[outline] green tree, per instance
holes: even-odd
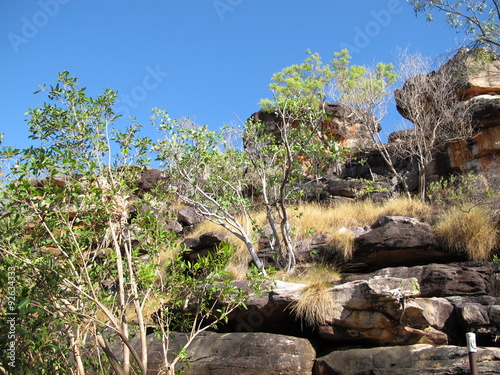
[[[322,63],[318,54],[309,54],[302,64],[293,65],[273,75],[270,89],[273,95],[272,99],[264,99],[260,103],[263,110],[273,113],[277,119],[276,128],[269,132],[262,123],[251,121],[246,124],[242,137],[246,149],[242,150],[229,143],[223,132],[210,131],[206,126],[197,126],[189,121],[172,120],[164,111],[154,111],[153,122],[164,132],[164,138],[155,145],[159,159],[178,180],[184,182],[184,186],[176,192],[184,201],[193,206],[206,218],[225,228],[244,242],[255,265],[263,271],[263,266],[253,245],[255,237],[262,234],[263,228],[255,220],[255,211],[264,208],[267,215],[267,223],[271,228],[271,245],[276,254],[277,263],[282,268],[292,271],[296,265],[293,238],[293,229],[290,224],[290,203],[301,196],[296,183],[312,172],[317,175],[340,156],[343,150],[338,143],[328,137],[322,125],[327,113],[324,108],[325,88],[333,76],[330,66]],[[258,199],[254,200],[249,193],[253,189],[257,190]]]
[[[271,242],[277,252],[279,264],[290,272],[294,270],[296,263],[294,246],[290,221],[290,202],[296,201],[300,194],[297,190],[297,182],[312,174],[317,177],[338,160],[346,151],[335,139],[327,125],[328,114],[325,108],[326,89],[335,75],[329,64],[323,64],[319,54],[307,51],[308,56],[303,63],[292,65],[273,75],[269,87],[273,98],[260,100],[260,105],[263,111],[273,113],[276,119],[276,128],[266,134],[264,125],[248,123],[245,136],[248,144],[247,150],[251,155],[253,165],[259,176],[268,220],[272,229],[274,241]],[[280,228],[279,235],[275,223],[279,223]]]
[[[243,304],[244,294],[227,281],[223,268],[227,250],[204,259],[196,266],[183,260],[172,233],[165,229],[165,220],[154,207],[167,207],[175,198],[169,186],[159,185],[149,193],[137,194],[135,181],[149,161],[150,139],[139,137],[140,126],[133,121],[131,126],[122,131],[115,126],[117,118],[113,109],[117,94],[109,89],[95,99],[86,95],[85,88],[79,88],[76,79],[63,72],[55,86],[42,88],[50,102],[28,111],[28,123],[32,139],[40,144],[24,149],[2,148],[0,156],[9,168],[0,192],[0,293],[2,329],[0,340],[0,354],[5,373],[74,374],[82,375],[90,372],[124,374],[145,374],[149,365],[146,341],[147,305],[156,300],[162,312],[158,328],[165,343],[170,342],[170,322],[177,319],[180,306],[188,300],[197,306],[190,322],[188,345],[198,333],[227,318],[229,312]],[[182,350],[171,362],[164,353],[164,366],[172,375],[182,356]],[[6,359],[6,349],[13,346],[15,350],[14,360]],[[203,278],[197,276],[196,267],[203,267]],[[133,346],[134,336],[142,345]],[[135,206],[135,216],[131,215],[131,205]],[[15,317],[11,326],[7,320]]]
[[[351,65],[351,57],[345,48],[340,53],[335,53],[332,62],[334,74],[333,83],[329,95],[344,106],[354,119],[361,124],[373,140],[373,144],[402,186],[407,196],[411,198],[405,179],[395,168],[393,160],[396,155],[383,141],[380,136],[381,124],[382,120],[388,116],[388,105],[392,96],[391,92],[392,85],[396,82],[397,76],[393,64],[378,63],[375,68],[356,65]]]
[[[246,172],[251,164],[248,155],[233,147],[225,136],[223,131],[210,131],[207,126],[198,126],[188,119],[179,120],[173,119],[163,110],[154,109],[152,119],[153,124],[162,132],[163,136],[155,145],[154,149],[157,153],[158,159],[167,169],[172,178],[178,182],[177,195],[186,203],[194,207],[200,215],[226,229],[245,244],[256,267],[265,273],[263,266],[254,247],[252,239],[255,221],[252,216],[253,203],[245,193],[249,186]]]
[[[484,46],[493,52],[498,52],[500,45],[500,34],[499,30],[500,14],[500,2],[497,0],[469,0],[465,1],[447,0],[409,0],[408,2],[412,5],[416,13],[427,12],[427,21],[433,21],[435,12],[444,13],[445,19],[451,27],[466,34],[470,41],[473,47]]]

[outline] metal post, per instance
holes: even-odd
[[[471,375],[478,375],[477,360],[477,356],[476,337],[475,333],[469,332],[466,335],[467,346],[469,354],[469,361],[470,365]]]

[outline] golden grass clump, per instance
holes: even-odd
[[[317,326],[325,324],[328,320],[332,312],[334,305],[333,297],[329,294],[327,286],[322,281],[311,285],[304,290],[298,300],[291,304],[291,312],[295,317],[300,319],[310,326]]]
[[[251,260],[251,258],[246,247],[244,243],[233,235],[223,227],[207,220],[199,224],[198,224],[194,231],[188,234],[187,237],[198,237],[205,233],[212,232],[221,232],[229,234],[228,241],[234,248],[233,260],[237,263],[246,264]]]
[[[369,225],[373,223],[378,216],[380,209],[377,205],[371,202],[366,201],[362,202],[345,202],[331,206],[327,206],[316,204],[302,204],[298,206],[294,212],[297,214],[293,224],[297,229],[297,233],[306,233],[321,234],[330,233],[344,227]]]
[[[441,219],[435,226],[435,233],[444,243],[449,249],[467,254],[470,260],[477,261],[485,261],[491,258],[492,253],[498,244],[499,237],[498,232],[498,227],[488,211],[480,207],[452,207]]]
[[[354,233],[350,230],[344,227],[330,234],[327,240],[331,247],[335,249],[341,256],[341,260],[347,260],[351,259],[354,251],[355,243],[355,237]]]

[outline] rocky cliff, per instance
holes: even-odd
[[[456,77],[453,86],[454,92],[450,92],[449,96],[455,96],[461,100],[463,107],[469,111],[471,119],[474,125],[474,134],[471,139],[452,143],[436,152],[436,158],[428,170],[429,176],[444,175],[454,172],[464,173],[468,171],[497,173],[500,166],[500,62],[497,55],[493,56],[481,49],[470,50],[463,47],[455,56],[444,64],[439,70],[428,74],[429,79],[433,79],[443,73]],[[411,80],[395,93],[397,108],[401,115],[412,121],[410,112],[399,98],[401,93],[411,88]],[[401,133],[393,135],[389,138],[393,141],[401,137]]]

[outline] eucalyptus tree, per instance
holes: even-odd
[[[497,0],[464,0],[407,0],[413,7],[416,13],[424,12],[427,13],[427,21],[433,21],[435,12],[443,14],[448,24],[458,32],[464,32],[470,41],[472,47],[484,46],[493,52],[498,52],[500,48],[500,2]]]

